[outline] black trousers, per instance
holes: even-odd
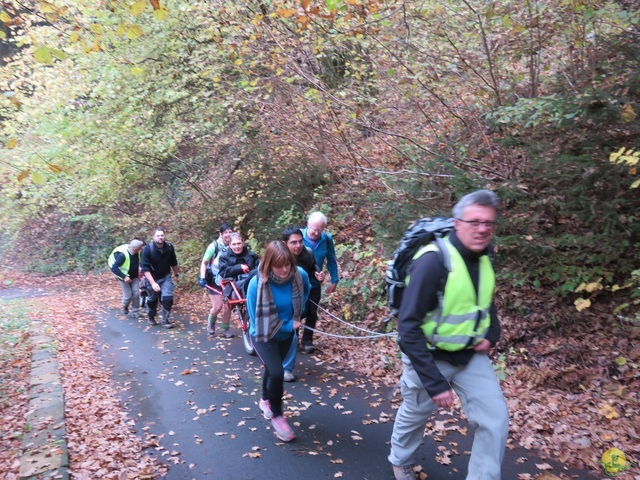
[[[256,341],[255,337],[251,337],[251,341],[258,357],[261,361],[265,368],[262,381],[262,398],[269,401],[271,409],[274,417],[282,415],[282,399],[284,391],[284,371],[282,363],[288,352],[291,346],[293,338],[293,333],[285,340],[270,340],[266,342],[260,341]]]
[[[321,298],[321,284],[316,287],[313,287],[310,291],[308,300],[306,306],[306,312],[305,314],[306,318],[305,325],[315,329],[318,316],[317,313],[317,305]],[[302,340],[302,345],[312,344],[314,332],[309,329],[305,328],[303,333]]]

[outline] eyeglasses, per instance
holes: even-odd
[[[319,233],[323,232],[324,228],[316,228],[309,225],[307,226],[307,230],[312,232]]]
[[[494,221],[484,221],[484,222],[476,220],[471,220],[471,221],[460,219],[456,219],[461,222],[465,223],[469,225],[474,229],[478,229],[481,227],[479,226],[484,226],[487,230],[491,230],[494,229],[496,222]]]

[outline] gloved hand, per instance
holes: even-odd
[[[198,282],[201,287],[204,288],[206,287],[206,282],[204,278],[198,277]]]

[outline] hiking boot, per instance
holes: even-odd
[[[290,442],[296,438],[294,432],[288,424],[284,416],[280,415],[282,416],[275,417],[271,419],[272,427],[273,425],[275,435],[281,440],[285,442]]]
[[[271,410],[269,401],[264,399],[260,398],[259,403],[259,407],[263,413],[264,418],[268,420],[272,419],[273,418],[273,414]]]
[[[207,331],[208,335],[212,336],[215,335],[216,330],[215,326],[215,322],[208,322],[207,325]]]
[[[416,480],[416,476],[414,470],[414,465],[401,466],[392,465],[394,476],[396,480]]]
[[[163,321],[162,326],[166,329],[170,329],[174,328],[174,324],[170,323],[168,320],[164,320],[166,321]]]
[[[158,325],[158,324],[153,316],[149,315],[148,318],[148,324],[152,326],[154,326]]]
[[[234,337],[234,334],[232,333],[228,330],[225,330],[221,332],[221,337],[226,339],[230,339]]]
[[[314,352],[315,350],[315,349],[312,343],[308,343],[303,345],[303,349],[305,353],[309,354]]]
[[[295,376],[292,372],[286,371],[284,373],[284,382],[294,382],[296,381],[296,377]]]

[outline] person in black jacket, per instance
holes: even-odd
[[[455,392],[474,431],[474,438],[466,480],[501,480],[501,465],[507,440],[509,420],[507,406],[488,354],[499,340],[500,327],[493,301],[495,282],[491,246],[499,201],[494,192],[480,189],[463,197],[454,208],[454,231],[444,238],[444,253],[434,244],[425,245],[417,252],[411,265],[398,317],[398,333],[403,365],[401,381],[402,404],[395,417],[389,458],[396,480],[414,480],[415,453],[423,440],[425,425],[435,408],[452,408]],[[448,254],[451,265],[450,271],[443,264],[443,254]]]
[[[240,234],[236,233],[232,233],[230,238],[229,249],[220,256],[218,261],[219,269],[218,276],[222,279],[228,278],[234,280],[240,291],[244,291],[247,284],[250,279],[257,271],[259,264],[259,258],[257,254],[249,249],[245,244]],[[221,323],[221,335],[225,338],[232,338],[233,334],[229,330],[229,323]],[[223,294],[228,295],[229,287]]]
[[[310,279],[314,279],[321,284],[325,277],[324,273],[317,264],[313,251],[308,247],[304,246],[303,241],[303,234],[301,229],[296,227],[289,227],[282,232],[282,240],[286,243],[288,248],[293,254],[296,259],[297,265],[305,271]],[[294,338],[290,349],[283,362],[284,374],[284,382],[293,382],[297,379],[293,373],[296,357],[298,345],[298,335],[294,330]],[[306,318],[309,302],[308,300],[302,318]]]
[[[180,277],[177,259],[173,245],[165,241],[165,233],[163,228],[155,228],[153,236],[153,241],[143,248],[141,258],[141,271],[146,281],[151,288],[147,288],[148,295],[147,302],[147,309],[148,323],[153,326],[158,324],[155,319],[157,312],[157,305],[159,300],[162,307],[162,327],[169,329],[174,327],[169,321],[169,316],[173,303],[173,298],[175,286],[172,280],[172,271],[176,278]]]

